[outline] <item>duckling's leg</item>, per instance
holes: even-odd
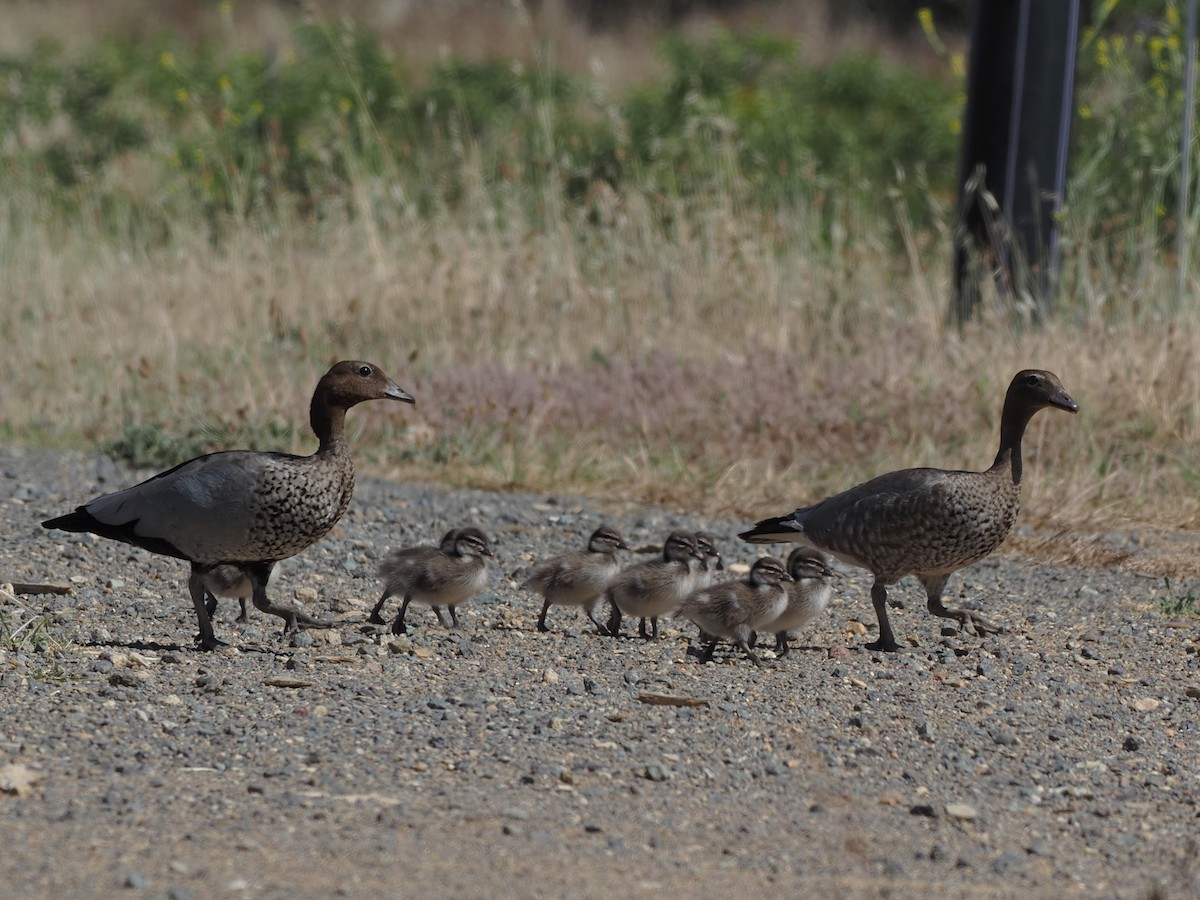
[[[651,640],[651,635],[646,626],[647,619],[643,616],[639,621],[639,636],[646,640]]]
[[[871,590],[871,596],[874,609],[876,613],[879,627],[879,639],[866,645],[866,649],[878,651],[894,652],[900,649],[895,639],[888,617],[887,611],[888,603],[886,586],[877,580],[873,584]]]
[[[738,638],[735,642],[738,646],[756,666],[761,667],[764,665],[762,661],[753,651],[746,640]]]
[[[218,603],[216,596],[204,588],[204,600],[207,613],[210,619],[214,616]]]
[[[776,634],[775,650],[778,657],[783,659],[790,651],[790,647],[788,641],[788,631],[781,631]]]
[[[316,619],[298,610],[272,603],[267,596],[265,589],[274,563],[255,563],[244,566],[244,571],[251,581],[253,592],[252,596],[255,607],[262,612],[278,616],[285,621],[283,635],[287,636],[302,628],[330,628],[333,623],[329,621]]]
[[[390,628],[391,633],[397,635],[407,634],[407,629],[405,623],[406,612],[411,599],[411,595],[406,594],[399,611]]]
[[[708,639],[706,643],[700,659],[701,664],[711,661],[718,639],[716,636],[708,635]]]
[[[607,637],[610,633],[607,626],[598,621],[595,614],[598,603],[598,597],[597,600],[584,607],[586,615],[592,623],[597,628],[597,633]],[[544,619],[545,613],[545,608],[542,615]]]
[[[459,622],[456,611],[456,606],[450,606],[448,607],[452,623],[454,628],[459,628]]]
[[[959,623],[960,630],[969,625],[977,636],[981,637],[991,634],[1003,633],[1004,628],[994,624],[976,612],[965,609],[944,607],[941,598],[950,575],[918,577],[926,591],[928,599],[927,608],[935,616],[954,619]]]
[[[240,597],[239,600],[241,612],[235,621],[241,623],[245,623],[249,622],[247,606],[247,601],[245,597]],[[214,599],[214,606],[215,604],[215,597]]]
[[[385,590],[368,617],[368,623],[383,625],[387,623],[380,614],[384,604],[394,593],[390,584]]]
[[[543,605],[537,624],[537,630],[543,633],[548,632],[549,628],[546,624],[546,617],[551,604],[547,598]],[[591,609],[587,610],[588,616],[595,622]]]
[[[436,615],[440,625],[444,627],[449,627],[444,616],[441,606],[434,605],[432,608]]]
[[[204,570],[194,564],[189,579],[189,589],[197,615],[199,630],[197,641],[201,650],[210,651],[226,645],[215,637],[206,600],[207,591],[204,586]]]
[[[620,637],[620,629],[622,618],[622,614],[618,606],[610,600],[611,611],[607,626],[607,632],[609,636],[616,637]]]

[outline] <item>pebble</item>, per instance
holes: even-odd
[[[947,816],[956,819],[966,821],[973,821],[979,816],[976,808],[966,803],[956,802],[947,804],[945,808]]]

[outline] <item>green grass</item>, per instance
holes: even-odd
[[[1181,593],[1173,587],[1169,577],[1164,577],[1164,594],[1156,597],[1154,601],[1155,605],[1163,615],[1171,618],[1192,617],[1200,617],[1200,608],[1197,607],[1198,599],[1190,590],[1185,593]]]

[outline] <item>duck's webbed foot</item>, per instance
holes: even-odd
[[[931,598],[928,603],[928,611],[938,617],[953,619],[958,622],[960,630],[965,629],[979,637],[1003,633],[1005,629],[1001,626],[994,623],[975,611],[959,608],[948,608],[943,605],[940,600]]]
[[[198,649],[202,651],[214,651],[223,649],[229,646],[227,643],[211,635],[206,638],[197,634],[196,639]]]

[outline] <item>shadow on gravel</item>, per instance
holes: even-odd
[[[195,645],[185,646],[173,643],[166,644],[150,641],[127,641],[112,640],[108,641],[91,641],[79,642],[78,646],[98,648],[117,648],[134,651],[183,653],[203,658],[208,655],[210,651],[201,651]],[[234,649],[244,653],[255,653],[280,657],[290,657],[292,648],[278,649],[255,644],[226,645],[225,650]],[[223,651],[217,650],[217,656]]]

